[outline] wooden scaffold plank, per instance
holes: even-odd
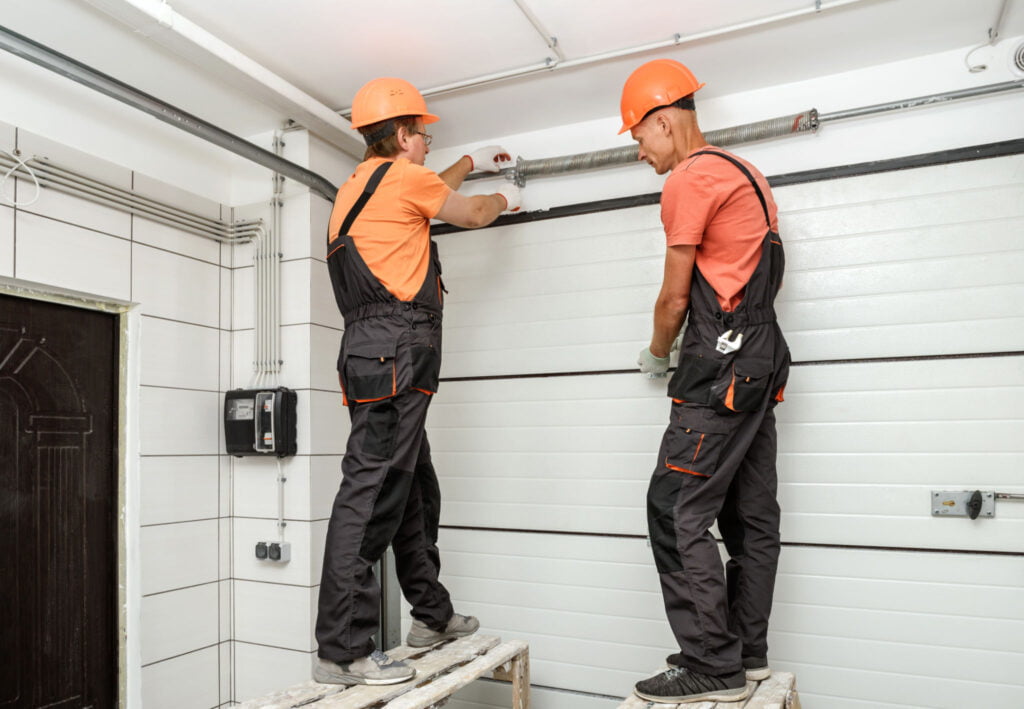
[[[441,706],[454,692],[490,672],[513,683],[513,709],[529,709],[528,645],[521,641],[501,642],[499,637],[474,635],[427,649],[404,646],[387,651],[392,658],[405,661],[418,671],[413,679],[405,683],[382,686],[357,685],[351,686],[321,684],[311,681],[290,688],[243,704],[243,709],[325,709],[332,707],[339,709],[364,709],[371,706],[392,709],[424,709]]]

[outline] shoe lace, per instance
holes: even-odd
[[[383,666],[391,663],[390,657],[385,653],[378,649],[376,649],[369,655],[369,659],[379,666]]]

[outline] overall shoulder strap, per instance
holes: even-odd
[[[740,170],[748,179],[754,188],[763,210],[769,230],[771,229],[771,222],[765,198],[757,182],[745,165],[731,156],[717,151],[707,150],[703,150],[692,154],[695,155],[715,155],[730,162]]]
[[[368,201],[375,192],[378,186],[385,174],[394,163],[391,161],[385,161],[375,169],[363,189],[362,193],[350,209],[339,230],[339,237],[346,235],[354,222]],[[328,234],[328,249],[330,245],[330,234]]]

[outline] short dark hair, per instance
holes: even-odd
[[[360,127],[359,131],[369,143],[364,156],[364,160],[374,157],[381,157],[388,158],[396,156],[400,149],[397,139],[397,132],[400,127],[405,129],[407,133],[413,133],[421,116],[401,116]]]

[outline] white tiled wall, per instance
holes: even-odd
[[[129,475],[138,475],[140,529],[126,529],[126,534],[138,540],[141,623],[129,625],[128,635],[138,638],[141,659],[140,681],[144,707],[210,708],[232,700],[230,640],[232,629],[230,465],[221,453],[221,401],[230,373],[230,270],[225,259],[231,255],[215,242],[45,188],[36,202],[23,208],[0,207],[0,275],[106,298],[135,302],[141,315],[136,346],[139,376],[138,461],[129,461]],[[148,195],[215,219],[222,213],[221,205],[19,130],[18,145],[24,155],[44,156],[61,166],[128,190],[134,185]],[[19,200],[32,196],[32,184],[18,181]]]

